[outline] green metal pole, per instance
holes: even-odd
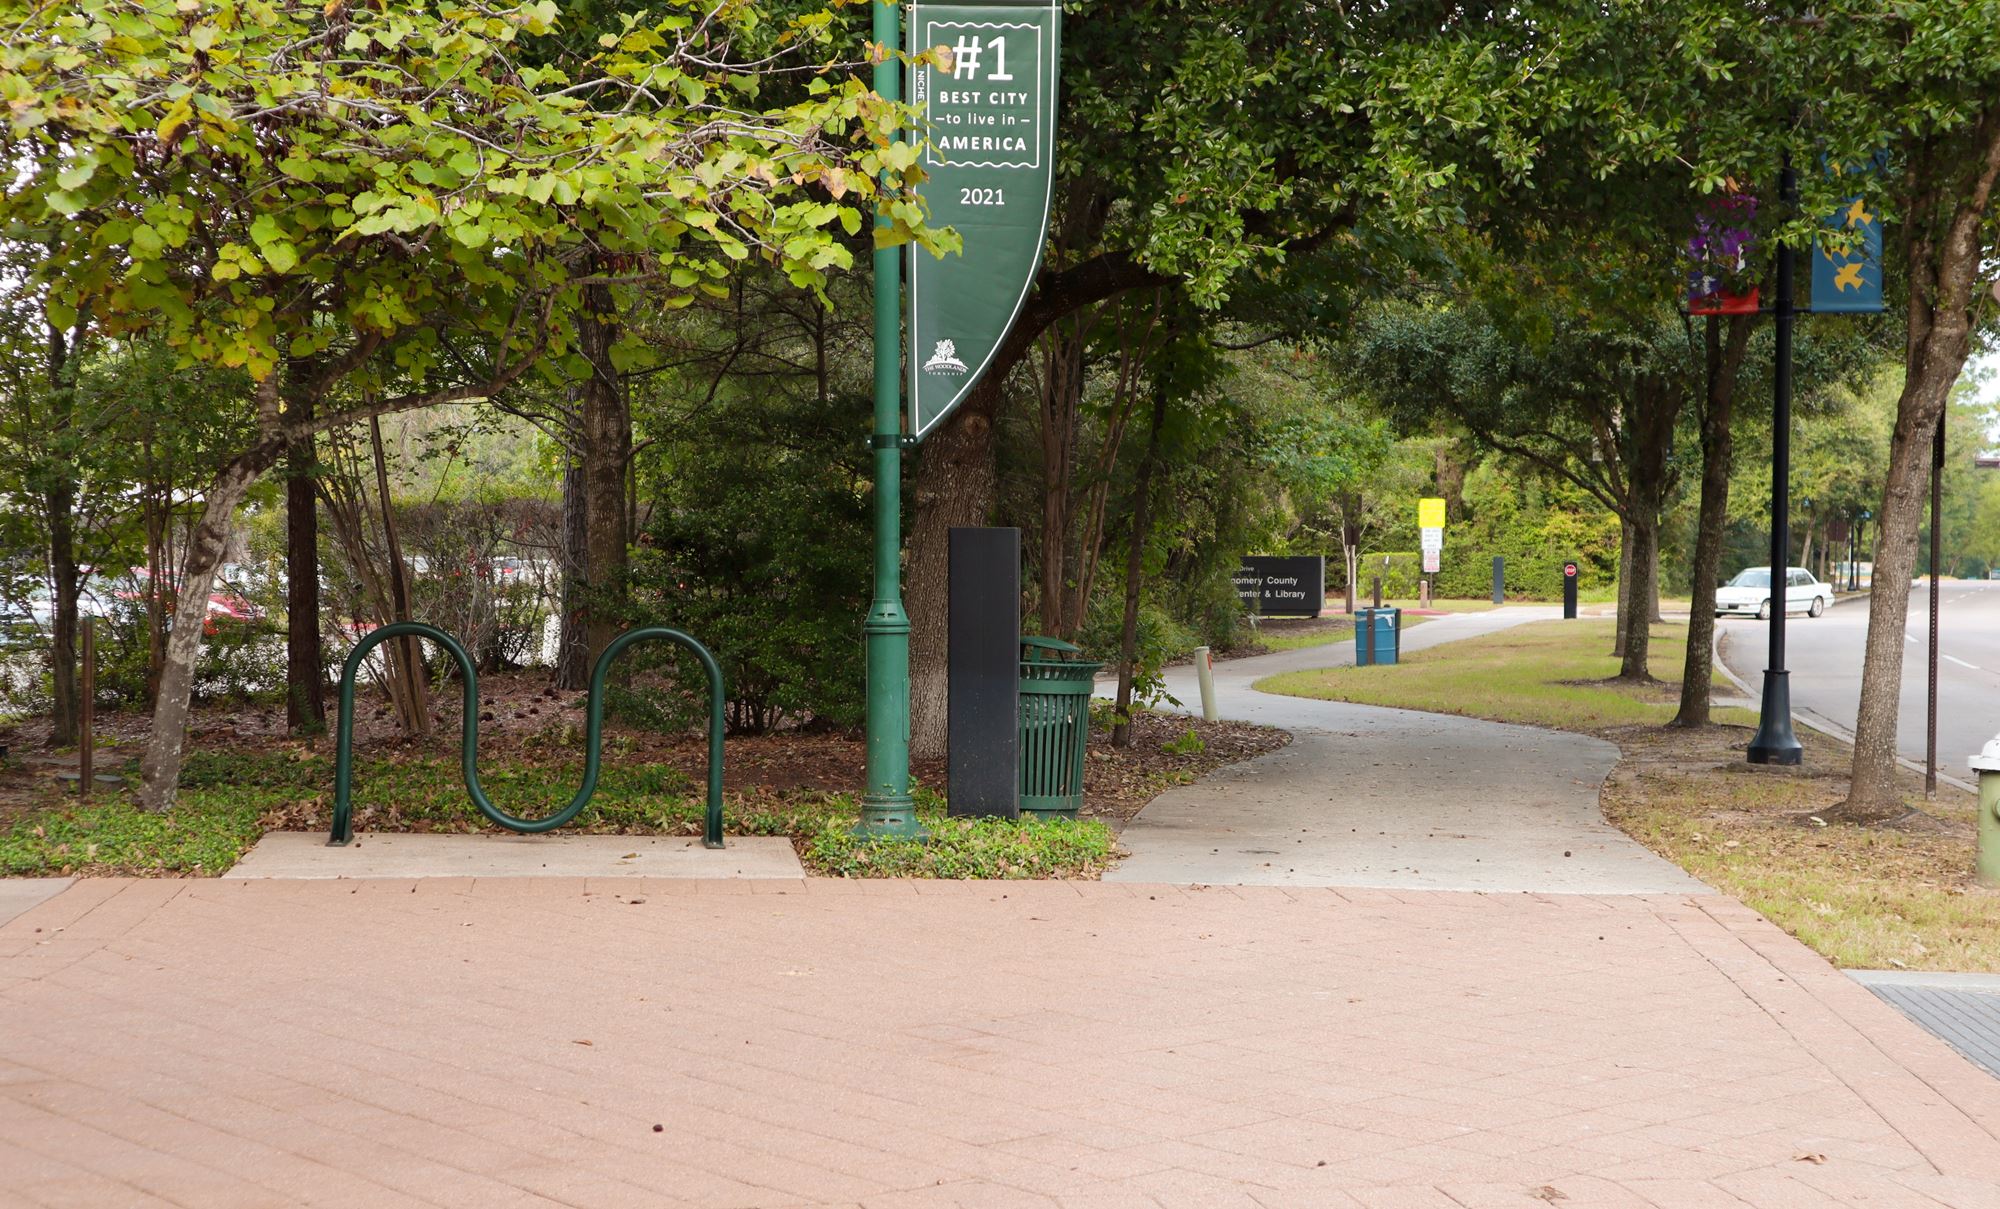
[[[864,837],[922,837],[909,792],[909,729],[910,725],[909,622],[900,593],[901,553],[900,510],[901,462],[901,332],[902,249],[888,246],[874,250],[874,299],[875,421],[873,438],[875,523],[874,595],[864,628],[866,647],[866,780],[857,835]],[[900,3],[877,0],[873,9],[872,37],[881,60],[873,68],[873,90],[887,101],[901,100],[901,65],[894,53],[900,45]],[[878,206],[874,220],[877,228],[891,225],[886,212]]]

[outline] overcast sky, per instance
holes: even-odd
[[[1980,397],[1990,405],[2000,405],[2000,354],[1990,354],[1975,358],[1967,364],[1966,375],[1973,376],[1977,383]],[[2000,432],[1995,432],[1996,442],[2000,442]]]

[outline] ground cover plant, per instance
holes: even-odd
[[[1829,812],[1848,794],[1846,745],[1801,727],[1805,763],[1794,769],[1751,766],[1742,757],[1757,722],[1753,711],[1730,706],[1715,710],[1717,724],[1697,729],[1669,728],[1679,689],[1671,680],[1642,685],[1612,683],[1611,621],[1542,622],[1409,655],[1400,666],[1293,673],[1259,682],[1269,691],[1458,714],[1595,734],[1619,744],[1622,756],[1601,793],[1606,817],[1637,840],[1720,891],[1734,895],[1842,967],[2000,972],[2000,892],[1978,885],[1972,873],[1975,800],[1948,785],[1922,810],[1891,825],[1865,826],[1835,822]],[[1684,625],[1654,627],[1655,667],[1681,667]],[[1920,801],[1919,777],[1905,772],[1905,796]]]
[[[792,837],[809,872],[834,876],[995,877],[1095,877],[1114,859],[1114,829],[1161,792],[1214,768],[1275,749],[1288,738],[1274,729],[1140,711],[1129,747],[1109,746],[1107,717],[1093,727],[1082,820],[1071,824],[947,819],[941,762],[919,764],[918,811],[933,836],[930,844],[872,847],[848,834],[859,813],[851,788],[862,778],[863,745],[850,735],[785,733],[730,738],[727,745],[726,834]],[[123,788],[105,787],[84,804],[53,773],[62,762],[17,759],[0,771],[0,875],[215,876],[225,871],[268,830],[325,831],[330,819],[332,756],[328,741],[286,741],[275,718],[263,734],[253,728],[262,713],[216,713],[188,759],[182,803],[166,815],[143,811]],[[359,832],[493,832],[464,793],[456,747],[457,727],[447,708],[428,742],[395,742],[390,721],[368,717],[358,742],[353,797]],[[699,835],[705,806],[705,745],[699,737],[614,726],[607,736],[599,792],[567,832],[644,835]],[[496,716],[482,738],[481,781],[496,805],[520,815],[539,816],[568,801],[583,776],[576,738],[580,713],[572,700],[509,694],[507,677],[495,677],[487,705],[517,725],[510,733]],[[98,767],[127,771],[143,719],[111,719],[133,731],[123,743],[113,728]],[[540,702],[532,719],[517,718],[529,700]]]
[[[188,763],[183,804],[170,816],[146,812],[124,792],[101,793],[91,802],[60,801],[26,813],[0,834],[0,875],[92,874],[158,876],[222,874],[268,830],[322,830],[326,825],[330,764],[321,754],[194,753]],[[1112,832],[1104,822],[947,820],[944,800],[933,791],[918,790],[918,813],[933,834],[929,844],[902,844],[878,853],[849,834],[860,814],[852,793],[802,789],[780,792],[754,785],[726,799],[725,830],[730,836],[794,836],[809,872],[839,876],[998,877],[1095,876],[1111,861]],[[493,832],[467,801],[455,759],[424,752],[408,758],[377,758],[357,762],[355,801],[358,825],[362,831]],[[700,783],[672,765],[610,763],[605,767],[599,792],[568,832],[589,834],[698,835],[705,807]],[[580,761],[530,763],[512,759],[482,770],[482,782],[496,803],[509,810],[538,815],[567,800],[582,777]]]

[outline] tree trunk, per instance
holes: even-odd
[[[59,474],[58,481],[44,493],[43,504],[47,512],[53,613],[51,653],[53,688],[52,746],[69,746],[77,741],[79,713],[77,670],[77,647],[79,627],[80,574],[75,552],[74,510],[75,489],[67,474]]]
[[[1721,331],[1722,317],[1710,316],[1706,321],[1707,388],[1702,417],[1701,441],[1703,472],[1693,571],[1692,600],[1679,708],[1670,725],[1692,728],[1707,726],[1711,720],[1715,610],[1722,548],[1727,521],[1729,480],[1733,467],[1733,405],[1736,380],[1747,348],[1752,327],[1750,316],[1730,316],[1726,341]]]
[[[147,649],[146,706],[150,710],[158,698],[160,679],[164,667],[167,629],[166,604],[173,564],[166,551],[167,531],[171,521],[172,502],[170,488],[148,484],[143,489],[142,511],[146,535],[147,579],[145,596]]]
[[[562,528],[559,552],[561,568],[561,615],[553,682],[555,688],[569,692],[586,688],[590,670],[589,645],[585,622],[587,616],[585,554],[587,528],[583,496],[583,472],[580,458],[570,457],[562,481]]]
[[[994,366],[952,417],[924,440],[911,494],[914,510],[907,565],[907,606],[911,627],[911,753],[919,758],[938,758],[944,754],[948,713],[948,565],[950,528],[985,524],[992,506],[996,485],[994,421],[1004,397],[1003,382],[1020,357]]]
[[[1633,451],[1627,476],[1629,507],[1628,528],[1632,541],[1625,560],[1633,580],[1625,601],[1629,615],[1622,654],[1620,680],[1650,682],[1650,640],[1656,593],[1660,516],[1667,485],[1673,438],[1683,396],[1681,385],[1665,376],[1641,377],[1632,394]]]
[[[1665,620],[1662,605],[1662,594],[1658,529],[1656,523],[1649,575],[1650,583],[1648,616],[1650,624],[1663,624]]]
[[[1832,812],[1844,821],[1871,822],[1900,816],[1908,811],[1897,783],[1896,744],[1909,597],[1916,566],[1936,423],[1964,359],[1962,354],[1955,360],[1941,356],[1910,377],[1899,403],[1883,500],[1878,512],[1878,533],[1849,798]],[[1952,364],[1948,372],[1939,361]]]
[[[1630,589],[1624,593],[1625,604],[1621,612],[1629,618],[1625,623],[1619,680],[1650,681],[1649,661],[1650,647],[1650,602],[1653,590],[1654,562],[1658,536],[1658,506],[1656,500],[1648,510],[1646,499],[1635,487],[1635,495],[1642,495],[1637,502],[1637,512],[1630,526],[1631,550],[1627,560],[1631,575]]]
[[[609,287],[587,287],[578,323],[579,350],[591,369],[583,391],[581,459],[583,470],[585,580],[588,592],[586,623],[589,658],[593,664],[616,637],[624,621],[629,542],[626,527],[626,474],[632,455],[632,422],[624,393],[610,354],[618,335]]]
[[[1616,588],[1614,648],[1611,655],[1622,660],[1627,653],[1631,614],[1632,555],[1634,542],[1633,526],[1629,518],[1621,516],[1619,566]]]
[[[220,471],[205,494],[202,516],[189,538],[149,737],[142,759],[138,805],[155,813],[168,811],[174,804],[184,753],[195,670],[215,574],[226,552],[236,509],[265,467],[261,461],[246,457],[236,460]]]
[[[288,474],[286,485],[287,595],[287,725],[292,735],[323,733],[326,729],[325,674],[321,643],[315,439],[294,443],[287,452]],[[312,403],[309,398],[293,403],[310,419]]]
[[[1130,717],[1145,548],[1151,525],[1151,487],[1156,465],[1160,434],[1165,420],[1169,401],[1166,389],[1156,381],[1147,443],[1136,474],[1134,512],[1128,543],[1121,634],[1115,721],[1111,739],[1113,747],[1130,746],[1131,730]]]
[[[1831,815],[1845,821],[1864,822],[1898,816],[1906,809],[1897,785],[1896,736],[1909,599],[1933,440],[1970,349],[1981,267],[1987,256],[1988,207],[2000,174],[2000,102],[1989,102],[1976,131],[1971,155],[1953,143],[1940,150],[1927,143],[1910,161],[1907,180],[1919,200],[1906,224],[1904,261],[1909,275],[1904,387],[1899,399],[1883,502],[1878,514],[1877,547],[1849,796]]]
[[[1354,616],[1357,606],[1356,598],[1360,559],[1360,528],[1357,520],[1363,503],[1359,496],[1353,496],[1348,503],[1342,504],[1343,518],[1341,529],[1343,561],[1346,580],[1344,599],[1345,613],[1350,617]]]
[[[75,548],[76,465],[71,454],[60,453],[61,463],[49,465],[49,483],[42,500],[47,516],[52,603],[53,607],[51,655],[53,690],[52,746],[67,746],[77,742],[79,714],[77,673],[78,611],[80,577]],[[47,428],[53,433],[67,430],[72,422],[73,398],[68,335],[52,323],[46,323],[46,371],[51,407]]]
[[[1448,521],[1455,524],[1464,519],[1463,489],[1468,467],[1457,458],[1458,441],[1440,442],[1434,452],[1434,476],[1439,497],[1445,500]]]
[[[1104,548],[1107,509],[1116,466],[1138,394],[1160,313],[1160,294],[1156,290],[1152,307],[1141,314],[1131,307],[1120,316],[1119,353],[1111,403],[1103,419],[1098,449],[1090,468],[1080,513],[1082,524],[1075,538],[1075,566],[1066,586],[1062,637],[1073,638],[1083,630]],[[1076,391],[1080,397],[1085,378],[1079,366]]]
[[[1044,361],[1040,405],[1041,472],[1043,495],[1041,534],[1035,546],[1038,557],[1039,626],[1043,635],[1067,638],[1064,613],[1074,479],[1073,467],[1085,370],[1084,357],[1090,323],[1082,314],[1073,322],[1055,324],[1043,340]]]
[[[371,449],[382,521],[392,622],[412,621],[407,565],[403,561],[393,509],[384,448],[378,419],[369,419]],[[413,635],[401,637],[394,644],[390,681],[404,731],[411,736],[427,736],[432,732],[422,640]],[[469,574],[479,574],[481,569],[467,568]]]

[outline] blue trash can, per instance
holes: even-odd
[[[1393,665],[1398,663],[1401,608],[1385,607],[1381,608],[1364,608],[1357,610],[1355,633],[1355,666]]]

